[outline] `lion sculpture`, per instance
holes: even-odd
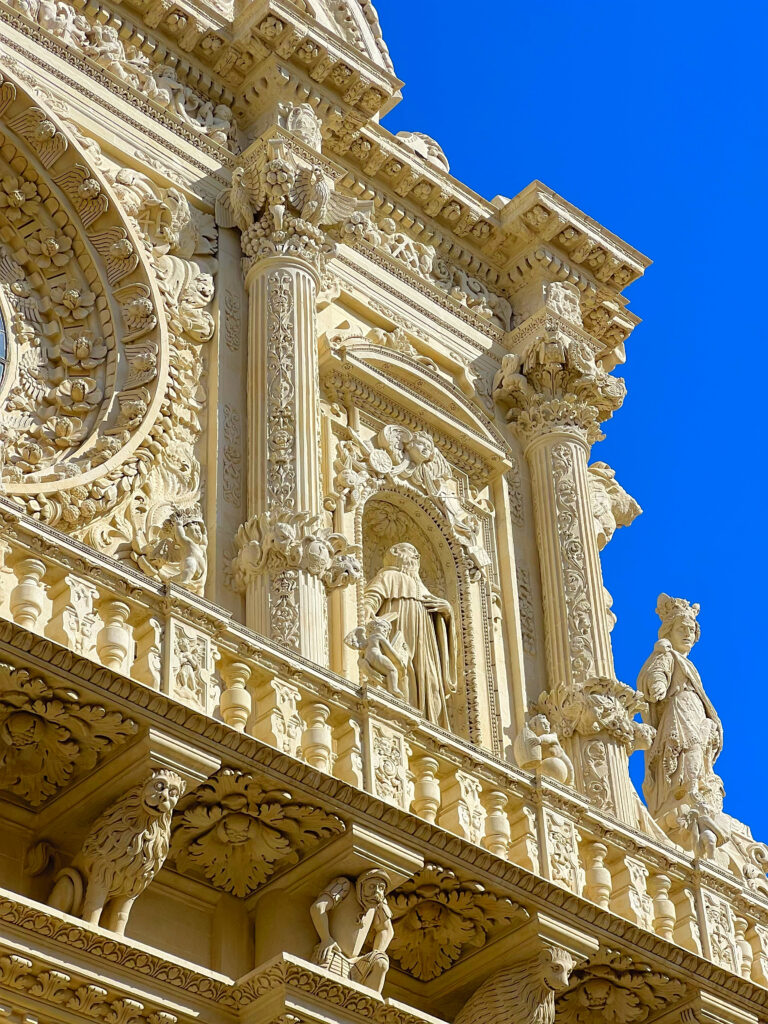
[[[146,782],[128,791],[97,818],[71,866],[59,872],[48,900],[49,906],[120,934],[124,933],[130,911],[135,900],[148,886],[162,866],[168,854],[172,812],[184,790],[184,782],[176,773],[165,769],[156,769]]]
[[[454,1024],[553,1024],[555,1016],[555,994],[567,989],[571,972],[576,964],[568,952],[558,947],[547,946],[535,955],[494,974],[477,989],[456,1017]]]

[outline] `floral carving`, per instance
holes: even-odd
[[[608,1024],[641,1024],[671,1009],[690,995],[688,987],[681,981],[654,969],[641,961],[617,952],[602,950],[585,965],[577,967],[572,973],[569,990],[557,999],[557,1018],[567,1024],[590,1024],[597,1019]]]
[[[418,874],[390,894],[389,902],[396,934],[389,948],[390,957],[399,963],[400,968],[422,981],[428,981],[439,976],[453,966],[467,950],[482,947],[489,937],[514,922],[521,923],[527,915],[524,909],[510,900],[487,891],[479,881],[461,881],[452,871],[428,863]]]
[[[53,233],[49,230],[43,229],[27,240],[26,247],[29,253],[34,259],[40,269],[46,270],[52,266],[63,267],[72,259],[72,240],[66,235]]]
[[[94,768],[100,758],[125,741],[136,732],[136,723],[99,705],[83,703],[75,690],[50,688],[40,677],[32,677],[28,671],[0,662],[0,788],[8,790],[38,808],[77,775]]]
[[[37,215],[40,198],[36,187],[34,183],[14,175],[8,175],[0,179],[0,211],[13,223],[19,222],[24,216],[32,218]]]
[[[317,807],[295,801],[289,792],[264,789],[252,775],[223,768],[188,796],[178,810],[174,826],[172,849],[178,868],[202,873],[216,887],[243,897],[256,890],[279,868],[295,863],[313,847],[345,829],[341,819]]]

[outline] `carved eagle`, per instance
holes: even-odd
[[[222,191],[217,199],[215,211],[217,224],[222,227],[236,227],[243,232],[252,225],[256,214],[264,204],[265,194],[254,174],[241,167],[233,169],[230,186]]]
[[[293,208],[297,211],[300,218],[315,225],[332,224],[347,220],[357,211],[372,212],[373,206],[372,201],[363,201],[337,194],[332,183],[325,177],[321,169],[316,166],[301,169],[298,173],[289,200]]]

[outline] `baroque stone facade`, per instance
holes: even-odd
[[[715,764],[726,738],[694,663],[699,605],[661,593],[659,636],[634,685],[616,678],[611,646],[612,601],[603,583],[599,551],[641,511],[593,449],[626,393],[616,371],[636,321],[623,294],[649,261],[537,181],[513,199],[486,202],[454,178],[439,143],[418,131],[391,134],[379,121],[400,98],[398,80],[370,0],[197,0],[0,0],[0,819],[0,1014],[12,1022],[132,1024],[358,1024],[708,1021],[747,1024],[768,1020],[768,848],[726,812]],[[628,758],[645,756],[644,799],[629,781]]]

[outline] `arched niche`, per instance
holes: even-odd
[[[356,510],[355,525],[355,542],[362,547],[364,578],[358,585],[358,619],[363,622],[363,598],[366,586],[382,566],[385,553],[394,544],[408,542],[416,547],[421,557],[420,576],[429,590],[450,603],[453,610],[457,645],[457,670],[458,690],[449,703],[449,713],[452,732],[476,742],[480,741],[475,655],[475,628],[470,610],[469,593],[470,582],[465,555],[458,541],[449,535],[442,512],[429,498],[404,493],[394,488],[383,488],[370,495]]]

